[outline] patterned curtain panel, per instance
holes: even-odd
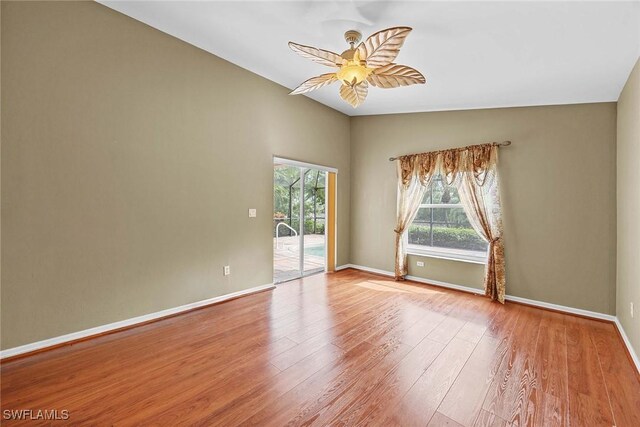
[[[398,159],[397,165],[398,169],[397,214],[396,225],[394,230],[395,234],[395,276],[396,280],[404,280],[404,276],[408,275],[407,266],[407,256],[405,250],[403,236],[407,229],[414,219],[416,215],[427,188],[433,176],[435,169],[435,162],[430,162],[428,156],[404,156]]]
[[[497,167],[498,157],[498,146],[494,144],[483,144],[461,148],[404,156],[397,159],[398,181],[397,219],[395,231],[396,235],[395,243],[396,247],[395,272],[396,280],[403,280],[407,273],[406,253],[403,236],[416,215],[427,188],[434,176],[440,174],[447,183],[456,186],[465,212],[473,228],[489,245],[484,281],[485,295],[504,304],[505,286],[506,282],[503,237],[502,215]]]

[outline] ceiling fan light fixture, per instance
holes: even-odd
[[[367,79],[372,70],[362,65],[358,62],[353,61],[349,61],[340,68],[336,74],[338,79],[346,84],[352,85],[361,83]]]
[[[341,97],[355,108],[363,103],[368,93],[368,86],[371,85],[382,88],[393,88],[417,84],[423,84],[427,81],[420,72],[410,67],[393,63],[399,52],[407,36],[412,29],[408,27],[395,27],[377,32],[356,47],[353,46],[361,40],[361,34],[355,30],[350,30],[345,33],[345,39],[351,46],[340,55],[333,52],[289,42],[289,46],[293,51],[306,58],[329,67],[337,67],[336,72],[325,74],[308,79],[290,93],[292,95],[306,93],[337,81],[342,81],[342,85],[339,92]]]

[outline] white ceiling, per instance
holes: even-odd
[[[344,30],[359,29],[365,36],[390,26],[409,26],[414,29],[407,39],[396,62],[416,68],[426,76],[428,84],[392,89],[371,88],[366,102],[355,110],[339,98],[337,83],[308,94],[315,100],[350,115],[362,115],[407,112],[616,101],[640,52],[640,2],[494,2],[304,1],[101,1],[101,3],[291,89],[309,77],[328,72],[329,68],[301,58],[287,47],[288,40],[341,53],[348,47],[343,38]]]

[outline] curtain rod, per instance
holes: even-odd
[[[509,140],[505,140],[507,141],[499,142],[493,142],[493,145],[500,146],[508,146],[512,144],[513,143]],[[394,161],[398,159],[400,157],[391,157],[390,156],[389,161]],[[441,151],[447,151],[445,150],[438,150]]]

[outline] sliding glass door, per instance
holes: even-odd
[[[303,261],[302,263],[303,275],[312,274],[324,271],[325,267],[326,240],[325,235],[325,204],[326,172],[315,169],[306,169],[304,172],[304,203],[302,204],[304,221],[303,228],[304,242]]]
[[[300,190],[302,185],[300,168],[281,164],[274,164],[274,212],[273,216],[274,232],[274,282],[280,282],[300,277],[301,246],[300,219],[301,206],[300,201]]]
[[[306,167],[279,161],[274,161],[274,211],[273,215],[274,255],[274,282],[277,283],[324,271],[326,263],[325,212],[325,194],[327,175],[325,171],[311,167]]]

